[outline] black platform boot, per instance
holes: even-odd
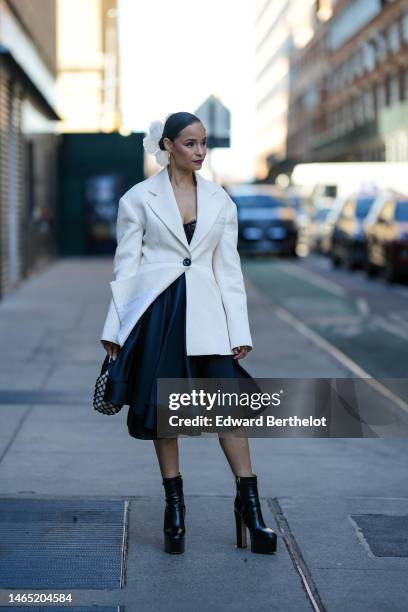
[[[184,520],[186,512],[184,502],[182,477],[180,472],[178,476],[169,478],[163,478],[162,483],[165,489],[166,505],[164,519],[164,551],[171,554],[177,554],[184,553],[184,543],[185,529]]]
[[[271,554],[276,552],[277,544],[277,535],[273,530],[265,525],[262,514],[260,504],[257,486],[257,476],[253,475],[248,477],[236,477],[236,482],[237,492],[234,504],[234,510],[236,525],[237,548],[243,548],[247,547],[246,528],[250,531],[251,551],[255,553]]]

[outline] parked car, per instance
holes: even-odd
[[[391,282],[408,273],[408,196],[392,191],[388,191],[383,193],[378,197],[365,226],[367,253],[365,268],[368,275],[373,276],[382,269],[387,281]]]
[[[308,254],[309,250],[309,232],[311,217],[313,210],[313,206],[310,198],[300,193],[296,189],[290,188],[286,188],[284,192],[291,204],[294,210],[298,234],[296,251],[299,256],[304,256]]]
[[[263,253],[296,256],[296,251],[298,232],[296,221],[296,214],[290,202],[281,190],[271,185],[241,185],[228,188],[228,193],[237,206],[238,222],[238,249],[244,253]]]
[[[283,192],[288,199],[294,209],[296,217],[296,220],[299,230],[306,231],[310,221],[311,214],[313,207],[310,199],[292,188],[288,188]]]
[[[333,201],[332,207],[322,224],[321,231],[320,248],[323,255],[329,256],[331,252],[334,231],[335,229],[335,224],[340,214],[342,208],[344,204],[344,199],[339,197]]]
[[[335,268],[344,263],[349,270],[363,266],[365,260],[366,250],[366,246],[364,228],[363,224],[372,207],[375,200],[375,194],[358,193],[349,196],[345,199],[335,223],[330,252],[331,260]]]
[[[324,224],[327,220],[328,215],[332,209],[331,207],[325,207],[316,209],[312,215],[308,228],[308,244],[310,251],[314,251],[318,253],[322,253],[322,241]]]

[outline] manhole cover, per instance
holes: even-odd
[[[0,499],[0,588],[65,589],[92,589],[119,588],[123,587],[124,565],[124,549],[127,527],[128,502],[120,500],[49,500],[27,499]]]
[[[408,557],[408,515],[363,514],[352,514],[351,517],[357,525],[374,555],[378,557]]]

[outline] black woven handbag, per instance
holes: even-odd
[[[95,386],[93,402],[94,409],[103,414],[109,415],[113,415],[117,413],[121,410],[122,406],[116,405],[108,401],[104,400],[104,396],[110,372],[109,367],[113,362],[112,358],[107,356],[102,366],[101,372],[96,381]]]

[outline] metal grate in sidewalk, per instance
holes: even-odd
[[[117,589],[122,588],[124,575],[124,555],[127,531],[128,513],[128,502],[121,500],[66,500],[18,499],[2,498],[0,502],[0,589]]]
[[[112,607],[97,607],[93,606],[81,607],[69,607],[60,605],[62,606],[56,607],[52,607],[24,606],[5,607],[1,606],[0,608],[1,612],[16,612],[17,609],[21,612],[61,612],[61,610],[67,609],[71,612],[118,612],[122,609],[118,606]]]

